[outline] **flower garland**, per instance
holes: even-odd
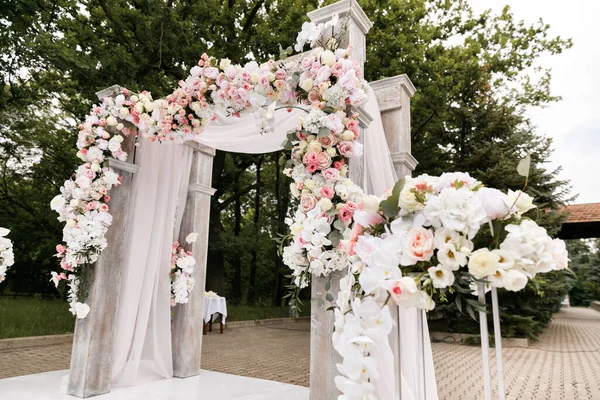
[[[14,261],[13,246],[11,240],[5,237],[10,233],[10,230],[4,228],[0,228],[0,283],[4,281],[8,268],[14,265]]]
[[[373,356],[378,350],[372,347],[377,335],[390,333],[393,323],[387,304],[391,298],[399,307],[416,307],[427,310],[435,308],[434,294],[444,301],[447,292],[465,293],[471,284],[484,283],[511,291],[521,291],[535,274],[568,268],[568,256],[564,242],[558,239],[552,240],[544,229],[531,220],[521,217],[534,206],[531,197],[521,191],[505,193],[486,187],[465,173],[447,173],[437,177],[422,175],[416,178],[406,177],[383,197],[376,212],[365,210],[356,212],[354,230],[362,231],[353,245],[350,254],[352,266],[340,283],[340,290],[335,305],[335,323],[334,346],[344,359],[339,368],[341,375],[336,378],[337,388],[349,399],[376,398],[372,380],[378,376],[377,366]],[[482,227],[490,225],[491,239],[488,246],[476,248],[475,243],[485,241]]]
[[[226,59],[218,60],[204,54],[185,80],[179,81],[179,88],[164,99],[154,101],[149,93],[132,94],[126,88],[114,98],[104,98],[79,127],[77,156],[84,162],[77,169],[73,178],[65,182],[59,195],[52,200],[50,207],[59,214],[59,221],[64,222],[63,243],[56,248],[62,271],[53,273],[52,280],[57,284],[63,280],[69,281],[70,311],[80,317],[87,314],[80,300],[86,297],[85,267],[91,266],[106,247],[106,233],[112,222],[109,210],[109,190],[123,179],[107,165],[110,156],[125,162],[127,155],[120,145],[126,136],[139,135],[151,141],[168,142],[181,141],[199,134],[221,111],[236,117],[243,111],[254,112],[262,132],[272,132],[276,106],[287,108],[299,106],[307,113],[300,118],[297,129],[289,133],[284,147],[293,151],[286,171],[295,181],[302,202],[295,218],[298,222],[315,217],[315,234],[308,239],[315,243],[312,250],[300,242],[310,259],[318,258],[322,263],[320,274],[347,267],[343,249],[335,249],[339,242],[350,234],[346,228],[352,223],[352,214],[359,206],[362,190],[348,179],[347,157],[360,154],[363,148],[358,142],[358,116],[352,112],[350,106],[359,106],[366,101],[365,82],[358,64],[350,59],[351,49],[335,50],[316,48],[299,62],[278,63],[272,60],[262,64],[250,62],[243,66],[233,65]],[[324,220],[316,213],[307,214],[317,204],[327,214]],[[309,270],[296,272],[300,283],[306,285]],[[317,248],[320,239],[330,248],[324,254]],[[332,233],[326,239],[322,234],[325,229]],[[316,265],[310,272],[319,273]]]
[[[191,276],[193,272],[193,268],[196,262],[192,255],[192,251],[187,251],[182,247],[180,246],[178,241],[175,241],[172,246],[171,265],[171,306],[173,307],[177,304],[187,304],[189,296],[195,285],[195,280]]]

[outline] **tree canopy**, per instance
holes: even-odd
[[[115,83],[135,91],[150,90],[155,98],[169,94],[204,52],[240,63],[277,57],[280,46],[292,45],[308,11],[323,5],[320,1],[266,0],[239,1],[153,0],[6,0],[0,6],[0,73],[2,80],[0,99],[0,225],[11,229],[18,261],[1,289],[29,293],[55,293],[47,275],[54,265],[54,245],[60,241],[61,227],[47,205],[65,179],[70,176],[76,164],[75,151],[76,126],[96,100],[95,92]],[[530,215],[543,221],[551,233],[557,231],[561,217],[554,210],[569,198],[569,185],[544,165],[552,154],[551,140],[533,126],[524,111],[560,100],[550,89],[551,70],[536,63],[542,54],[557,54],[571,47],[571,40],[553,36],[550,27],[542,21],[529,25],[516,20],[507,6],[497,16],[490,11],[475,15],[467,0],[364,0],[359,2],[374,25],[367,37],[366,77],[369,81],[406,72],[418,90],[412,102],[412,153],[419,162],[416,173],[438,174],[444,171],[467,171],[488,185],[502,189],[519,189],[523,184],[515,169],[519,158],[531,153],[533,166],[528,187],[543,211]],[[289,186],[277,162],[278,154],[254,156],[217,152],[212,181],[217,190],[211,206],[210,244],[208,287],[241,302],[281,302],[285,271],[271,238],[286,231],[284,220],[290,209]]]

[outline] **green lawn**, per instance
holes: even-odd
[[[65,301],[20,297],[15,298],[9,297],[0,297],[0,339],[7,338],[72,333],[75,319],[68,310],[68,305]],[[228,321],[239,321],[289,317],[288,307],[240,306],[228,305]],[[309,302],[307,301],[302,315],[310,315]]]
[[[13,297],[0,297],[0,339],[7,338],[56,334],[72,333],[74,326],[74,318],[68,310],[68,305],[65,301],[51,300],[44,300],[36,298]]]

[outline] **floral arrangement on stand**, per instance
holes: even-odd
[[[13,246],[11,240],[6,237],[10,232],[10,230],[0,227],[0,283],[4,281],[8,268],[12,266],[14,262]]]
[[[470,314],[482,305],[468,297],[473,284],[484,283],[511,291],[520,291],[536,274],[568,268],[568,255],[563,240],[549,238],[546,230],[522,215],[534,207],[531,197],[522,191],[504,193],[487,187],[465,173],[447,173],[437,177],[424,175],[414,178],[407,177],[396,184],[393,190],[384,195],[376,212],[366,209],[355,211],[355,223],[352,230],[360,233],[351,240],[349,256],[351,266],[340,282],[340,291],[334,305],[335,319],[334,347],[344,357],[336,381],[338,389],[349,399],[376,398],[372,379],[378,377],[377,364],[373,358],[377,351],[373,346],[376,335],[389,334],[394,324],[387,305],[393,304],[402,307],[416,307],[427,310],[435,308],[434,296],[445,302],[447,293],[458,293],[457,304],[461,310],[460,300],[464,297]],[[529,169],[527,160],[519,167]]]

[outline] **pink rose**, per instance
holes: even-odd
[[[340,174],[339,170],[335,168],[329,168],[324,171],[323,172],[323,176],[326,180],[331,182],[331,181],[335,182],[335,181],[339,180]]]
[[[343,141],[338,144],[338,150],[343,156],[348,157],[352,156],[354,151],[354,146],[352,142],[347,141]]]
[[[286,78],[286,72],[284,70],[280,69],[275,72],[275,78],[278,80],[282,80]]]
[[[321,196],[324,198],[330,199],[333,198],[334,194],[334,192],[332,188],[328,186],[323,186],[320,191]]]
[[[108,206],[105,204],[101,204],[99,208],[98,208],[100,212],[108,212]]]
[[[330,132],[327,136],[320,137],[317,139],[322,146],[327,148],[333,146],[337,144],[337,137]]]
[[[69,264],[67,263],[66,258],[62,258],[60,262],[61,268],[68,271],[73,271],[73,267]]]
[[[349,119],[346,123],[346,125],[347,129],[352,131],[356,133],[358,132],[359,124],[357,120],[355,119]]]
[[[263,77],[260,78],[259,83],[262,87],[267,88],[270,86],[270,83],[268,78],[263,76]]]
[[[90,211],[95,209],[96,207],[96,203],[94,201],[90,201],[92,202],[87,203],[87,209],[90,210]]]
[[[306,194],[302,195],[300,204],[303,211],[303,212],[307,212],[311,210],[316,206],[317,202],[317,200],[315,196],[311,194]]]
[[[331,75],[331,71],[329,67],[325,66],[322,66],[318,71],[315,81],[315,83],[318,83],[323,82],[328,80]]]
[[[343,126],[342,122],[339,117],[335,114],[329,114],[327,119],[325,123],[326,127],[328,128],[335,133],[339,133],[343,131]]]
[[[342,169],[345,164],[343,160],[338,160],[340,161],[335,161],[334,164],[333,163],[335,169],[340,170]]]
[[[322,170],[327,168],[331,166],[332,161],[330,156],[326,153],[322,152],[317,154],[317,163],[318,167]]]
[[[303,70],[305,70],[309,69],[312,65],[313,60],[314,60],[312,56],[308,56],[304,58],[303,57],[301,64]]]
[[[58,254],[61,254],[65,252],[65,248],[62,244],[58,244],[56,247],[56,250]]]
[[[251,75],[248,71],[244,70],[241,73],[241,78],[243,81],[247,81],[250,80]]]
[[[404,255],[415,261],[427,261],[432,257],[434,248],[433,232],[430,230],[423,227],[413,227],[408,233],[405,239],[404,250]]]
[[[419,292],[413,277],[403,277],[392,282],[389,288],[390,293],[394,301],[399,305],[406,307],[412,306],[418,301],[419,297]]]

